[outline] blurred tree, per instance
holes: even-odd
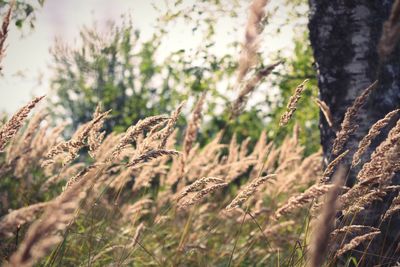
[[[15,5],[12,16],[12,20],[15,21],[15,25],[19,28],[21,28],[25,25],[28,24],[30,28],[34,28],[34,24],[36,19],[36,14],[35,12],[44,5],[45,1],[46,0],[16,0]],[[13,1],[7,0],[0,0],[0,10],[4,13],[7,8],[6,7]]]
[[[163,34],[155,35],[147,42],[139,42],[140,34],[134,30],[130,22],[119,27],[113,27],[108,35],[101,35],[95,30],[86,28],[81,33],[81,47],[73,48],[58,43],[52,52],[54,60],[54,74],[51,83],[55,97],[52,105],[59,107],[56,115],[65,118],[71,118],[73,129],[79,124],[90,119],[97,104],[101,103],[104,109],[112,109],[112,118],[106,125],[106,130],[110,132],[111,130],[120,131],[125,129],[140,119],[151,115],[170,112],[183,100],[197,95],[206,90],[214,91],[216,82],[223,76],[230,75],[235,67],[231,65],[233,59],[227,56],[219,58],[200,49],[192,58],[186,58],[184,50],[173,52],[162,60],[155,57]],[[199,64],[193,65],[194,60],[200,60]]]
[[[82,46],[78,48],[70,48],[58,42],[53,52],[55,74],[51,82],[55,92],[58,97],[54,104],[65,109],[59,114],[63,117],[72,118],[73,128],[76,128],[78,124],[89,120],[95,107],[100,101],[105,109],[113,109],[112,118],[106,127],[108,131],[131,124],[132,120],[154,113],[152,99],[159,95],[156,88],[148,86],[152,76],[158,70],[153,59],[154,47],[152,42],[145,43],[139,52],[133,54],[133,48],[139,36],[139,32],[133,32],[130,25],[116,28],[112,36],[102,36],[94,30],[85,28],[80,34]],[[162,103],[158,103],[157,110],[161,112],[165,111]],[[132,65],[133,59],[137,59],[137,65]],[[158,90],[164,91],[166,87],[162,87]],[[152,41],[158,42],[155,36]],[[136,75],[138,69],[141,76]]]
[[[234,38],[225,51],[216,53],[216,47],[221,40],[215,27],[217,17],[234,18],[241,12],[247,12],[247,4],[237,2],[215,1],[197,1],[195,5],[189,5],[184,1],[177,1],[173,9],[163,10],[150,40],[146,40],[135,30],[130,22],[126,22],[120,27],[113,26],[107,34],[99,34],[96,29],[83,29],[78,47],[72,47],[59,42],[53,50],[54,66],[54,73],[51,84],[55,97],[53,103],[58,109],[52,109],[59,117],[72,119],[73,129],[79,124],[90,119],[96,105],[101,102],[104,109],[113,109],[112,118],[106,126],[106,130],[122,130],[144,117],[171,111],[181,100],[188,100],[185,111],[186,115],[198,97],[205,89],[209,92],[206,101],[205,120],[199,136],[203,145],[227,123],[229,116],[229,106],[238,92],[234,90],[237,61],[240,50],[239,42]],[[273,80],[272,86],[279,89],[277,95],[271,95],[270,89],[255,101],[250,101],[240,116],[230,124],[225,138],[229,139],[233,132],[237,133],[239,141],[249,136],[256,140],[263,129],[267,128],[271,138],[280,143],[287,132],[292,130],[293,124],[278,130],[277,121],[295,87],[305,78],[313,78],[312,57],[306,35],[297,40],[293,57],[287,60],[284,68],[270,76],[269,81]],[[300,141],[306,146],[307,153],[314,151],[318,148],[317,109],[309,96],[316,93],[311,88],[316,83],[312,81],[301,102],[295,119],[308,135]],[[193,48],[179,48],[166,52],[164,45],[169,42],[169,30],[176,25],[184,25],[191,28],[193,37],[201,37],[198,46]],[[264,54],[260,53],[260,62],[271,62]],[[225,30],[234,33],[239,29],[233,28]],[[305,31],[305,25],[298,30]]]

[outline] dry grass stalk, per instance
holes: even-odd
[[[229,164],[233,163],[237,161],[239,156],[239,146],[237,142],[237,137],[236,133],[234,133],[230,141],[229,147],[228,150],[228,155],[226,163]]]
[[[141,154],[145,153],[154,148],[161,149],[165,149],[169,137],[173,134],[175,125],[178,119],[182,109],[185,102],[182,102],[177,108],[171,115],[163,129],[163,123],[158,124],[153,127],[149,132],[145,138],[140,142],[136,142],[140,144],[139,145],[136,152],[137,154]]]
[[[35,147],[35,150],[32,151],[32,157],[37,157],[44,158],[47,151],[59,141],[60,136],[64,130],[67,125],[67,123],[63,123],[50,130],[50,131],[47,135],[47,131],[48,132],[46,127],[41,128],[38,133],[34,138],[32,141],[32,147]]]
[[[16,160],[16,166],[14,166],[14,175],[21,178],[27,175],[28,168],[25,167],[33,164],[41,157],[43,153],[39,153],[40,157],[35,157],[35,153],[36,154],[41,146],[34,146],[38,144],[33,143],[37,134],[39,134],[41,129],[40,124],[47,115],[43,112],[38,112],[32,116],[24,132],[13,138],[12,142],[8,146],[7,156],[6,161],[10,163]]]
[[[22,142],[23,142],[22,146],[26,148],[30,146],[35,134],[35,133],[39,128],[41,122],[47,117],[47,113],[46,113],[42,111],[35,114],[29,122],[29,123],[26,130],[25,130],[23,135],[21,138]]]
[[[331,238],[332,239],[336,238],[339,234],[351,234],[363,232],[368,231],[368,232],[379,231],[379,229],[374,227],[363,225],[348,225],[341,228],[336,229],[330,234]]]
[[[343,150],[346,143],[350,136],[355,132],[358,127],[356,123],[356,119],[361,108],[364,104],[372,91],[377,87],[379,81],[376,81],[373,83],[363,91],[361,95],[356,98],[352,105],[348,108],[346,112],[343,120],[341,124],[341,128],[339,132],[338,132],[334,141],[332,152],[333,155],[337,155]]]
[[[370,188],[366,185],[364,185],[360,183],[359,183],[354,186],[348,191],[344,194],[339,197],[339,200],[341,207],[342,210],[348,209],[349,207],[355,203],[356,203],[357,199],[361,198],[361,197],[367,195],[370,190]]]
[[[129,127],[128,129],[119,142],[115,147],[113,150],[112,155],[109,160],[110,160],[118,156],[122,151],[125,148],[130,144],[134,142],[142,132],[151,128],[156,125],[160,124],[168,120],[170,118],[166,115],[157,115],[159,116],[155,116],[149,117],[139,121],[136,125]]]
[[[235,198],[225,209],[229,211],[235,208],[237,208],[242,204],[251,196],[256,192],[257,188],[268,180],[272,178],[276,177],[276,174],[272,174],[262,177],[260,177],[253,181],[242,190]]]
[[[68,226],[75,216],[76,209],[78,208],[80,201],[86,197],[86,192],[93,179],[82,179],[65,192],[51,202],[39,220],[32,224],[28,230],[23,241],[22,242],[15,253],[11,256],[10,261],[11,266],[19,266],[23,267],[28,266],[33,266],[36,262],[50,251],[52,247],[61,241],[63,239],[56,233],[59,231],[63,231]],[[92,172],[92,178],[96,176],[96,173]]]
[[[37,104],[39,102],[45,97],[43,96],[34,98],[29,104],[28,104],[19,110],[18,112],[14,114],[10,120],[1,127],[0,132],[0,151],[2,151],[5,147],[8,142],[15,136],[18,130],[22,127],[23,123],[24,119],[25,120],[29,113]]]
[[[282,216],[291,212],[309,203],[315,199],[327,193],[334,185],[330,184],[331,185],[325,185],[315,184],[309,188],[303,193],[299,195],[291,197],[288,201],[275,212],[275,218],[278,219]]]
[[[131,205],[128,205],[122,209],[124,214],[125,215],[129,214],[131,215],[137,212],[146,207],[148,207],[154,203],[154,200],[153,200],[149,198],[143,198]]]
[[[227,165],[226,167],[228,167],[227,169],[228,173],[226,175],[225,181],[230,182],[234,181],[236,179],[247,172],[251,166],[255,165],[257,162],[257,160],[250,158],[247,159],[238,161],[231,164],[230,165],[230,169]],[[220,175],[225,175],[222,172]]]
[[[362,243],[366,241],[372,240],[374,237],[380,234],[380,231],[376,231],[369,233],[353,238],[350,242],[346,244],[336,252],[335,256],[336,258],[341,256],[345,253],[355,248],[361,244]]]
[[[167,174],[168,167],[164,165],[164,159],[166,159],[166,157],[162,158],[160,158],[156,160],[154,160],[149,164],[146,166],[144,166],[138,175],[135,175],[135,182],[132,188],[132,191],[135,192],[143,188],[149,188],[151,187],[153,178],[157,176],[158,174],[163,175]]]
[[[279,124],[280,126],[284,126],[288,124],[289,121],[293,115],[297,108],[297,104],[299,100],[301,97],[301,95],[305,88],[305,86],[308,81],[307,79],[301,83],[295,90],[294,94],[291,96],[287,105],[287,109],[283,115],[281,117]]]
[[[169,220],[170,220],[170,217],[166,215],[157,215],[155,219],[154,220],[154,224],[158,225],[163,224]]]
[[[276,234],[280,230],[296,224],[296,222],[292,220],[288,220],[290,221],[285,221],[275,225],[271,226],[267,228],[263,231],[263,235],[268,237],[269,236]]]
[[[167,141],[170,136],[174,131],[175,128],[174,128],[176,124],[182,109],[185,103],[185,101],[181,103],[171,115],[171,116],[167,124],[163,130],[157,132],[152,139],[154,140],[159,139],[160,141],[159,146],[158,144],[158,149],[164,149],[166,145]]]
[[[185,159],[187,158],[192,147],[196,139],[198,130],[199,129],[202,116],[202,111],[205,99],[207,92],[203,92],[196,104],[193,110],[191,119],[189,122],[186,130],[184,139],[183,144],[183,152]]]
[[[35,204],[12,211],[3,217],[0,221],[0,236],[11,236],[18,228],[24,224],[32,221],[36,218],[37,214],[41,212],[49,203],[45,202],[43,203],[39,203]]]
[[[143,154],[138,156],[129,162],[126,166],[128,167],[132,167],[137,165],[140,163],[146,162],[150,160],[155,159],[162,156],[176,156],[181,155],[181,153],[177,151],[173,150],[157,149],[153,150],[151,150]]]
[[[103,130],[101,133],[101,128],[102,128],[106,119],[106,116],[105,116],[97,122],[96,123],[95,122],[89,132],[88,137],[89,155],[93,158],[97,157],[96,156],[97,151],[104,139],[106,133]],[[101,115],[101,107],[99,104],[96,108],[95,112],[93,115],[93,119]]]
[[[133,236],[133,237],[132,241],[128,246],[131,250],[139,241],[140,234],[145,230],[145,226],[143,222],[139,224],[136,228],[135,232]]]
[[[397,142],[395,142],[385,154],[385,158],[382,165],[379,179],[379,183],[387,188],[387,184],[391,184],[392,183],[392,179],[395,175],[397,173],[400,171],[400,161],[399,163],[400,155],[400,144],[399,140],[400,138],[400,134],[398,134],[397,138]]]
[[[395,0],[392,6],[391,13],[387,21],[383,25],[383,31],[378,46],[378,52],[381,60],[383,61],[387,59],[393,51],[397,44],[399,40],[400,36],[400,0]]]
[[[118,191],[122,189],[129,180],[131,179],[133,171],[135,171],[130,168],[127,168],[123,169],[121,168],[123,166],[119,166],[120,168],[121,170],[119,174],[113,177],[112,175],[112,180],[109,186],[111,187],[109,188],[113,188]],[[136,185],[136,180],[135,183]]]
[[[251,154],[259,156],[260,154],[264,152],[265,148],[268,144],[267,139],[267,134],[265,130],[263,130],[260,135],[256,144],[253,150],[253,153]]]
[[[333,174],[336,167],[348,153],[349,151],[350,150],[346,150],[346,151],[342,153],[329,163],[324,172],[319,182],[322,184],[329,182],[331,175]]]
[[[333,178],[334,186],[328,191],[327,196],[322,213],[318,219],[312,241],[311,246],[311,251],[310,266],[315,267],[322,266],[325,259],[325,255],[327,251],[329,238],[330,234],[334,228],[334,223],[335,217],[338,207],[337,198],[340,193],[341,189],[345,182],[346,169],[341,166],[336,172]]]
[[[400,193],[398,193],[397,197],[396,197],[393,199],[391,204],[389,208],[385,213],[382,219],[382,221],[384,221],[391,217],[393,215],[397,212],[400,211]]]
[[[68,167],[66,170],[61,173],[54,175],[45,181],[42,185],[40,189],[41,192],[44,192],[48,190],[50,186],[56,184],[61,181],[69,178],[78,174],[80,170],[84,168],[86,164],[82,163],[78,163]]]
[[[218,183],[204,189],[198,192],[192,197],[178,206],[179,209],[185,209],[199,202],[203,199],[209,194],[228,185],[227,183]]]
[[[92,258],[90,259],[90,263],[87,265],[90,265],[97,261],[98,260],[104,255],[105,255],[110,252],[114,250],[119,248],[123,249],[127,247],[126,246],[125,244],[123,245],[114,245],[106,248],[102,250]]]
[[[99,259],[104,255],[116,249],[122,249],[130,251],[134,248],[139,241],[140,234],[144,231],[145,227],[144,223],[142,222],[137,226],[131,242],[129,244],[119,245],[114,245],[106,248],[101,251],[91,259],[88,265],[91,265]]]
[[[393,160],[392,154],[398,154],[398,143],[400,139],[400,119],[393,128],[389,132],[388,136],[375,150],[372,154],[369,162],[365,163],[360,171],[357,176],[358,180],[362,182],[377,177],[380,183],[387,182],[391,178],[390,173],[396,169],[397,164],[395,164],[396,160],[396,156]]]
[[[239,160],[241,160],[245,159],[249,151],[249,147],[251,140],[251,138],[249,137],[245,139],[240,145]]]
[[[178,201],[186,196],[190,193],[192,192],[196,192],[200,190],[210,183],[216,183],[214,184],[222,183],[225,181],[224,180],[219,178],[211,177],[202,177],[190,185],[186,187],[181,191],[176,199]]]
[[[361,157],[371,144],[372,140],[374,140],[380,133],[383,128],[399,113],[400,109],[397,109],[390,112],[382,119],[377,121],[370,129],[367,135],[363,137],[359,144],[358,149],[355,153],[353,157],[352,166],[354,166],[360,163]]]
[[[65,165],[73,160],[78,156],[80,149],[86,146],[86,141],[88,137],[90,132],[95,125],[106,118],[110,111],[102,113],[95,118],[89,122],[81,126],[81,128],[77,130],[73,137],[68,141],[59,143],[51,149],[47,154],[47,160],[43,162],[42,166],[45,167],[54,163],[57,156],[62,156],[63,165]]]
[[[232,119],[238,116],[247,102],[247,100],[249,96],[255,89],[257,85],[261,82],[263,78],[269,75],[281,62],[277,62],[264,68],[256,72],[255,76],[246,81],[239,92],[239,93],[236,99],[232,105],[230,117],[230,119]]]
[[[70,178],[67,182],[63,188],[63,192],[64,192],[68,189],[74,184],[75,184],[81,180],[82,178],[83,177],[88,174],[89,171],[97,167],[93,165],[88,167],[87,167],[82,170],[75,175]]]
[[[361,196],[355,200],[356,201],[352,203],[352,205],[342,211],[345,215],[358,213],[359,212],[363,210],[373,202],[376,201],[382,201],[382,197],[386,196],[387,193],[381,189],[374,189],[372,190],[366,194]]]
[[[234,162],[228,163],[229,162],[224,162],[225,164],[218,165],[211,169],[207,171],[210,176],[219,176],[226,175],[225,181],[230,181],[232,180],[239,175],[247,170],[250,166],[255,164],[256,162],[257,161],[251,158],[246,158]]]
[[[329,106],[323,101],[319,99],[316,98],[314,99],[317,104],[321,110],[327,122],[330,127],[333,127],[333,117],[330,110]]]
[[[257,61],[257,56],[259,40],[259,36],[263,29],[262,21],[265,17],[265,13],[264,9],[268,2],[268,0],[253,0],[253,1],[250,7],[248,20],[247,22],[245,34],[245,39],[238,63],[238,82],[240,83],[244,77],[249,71],[255,65]]]
[[[11,15],[13,9],[15,4],[15,0],[14,0],[10,2],[10,5],[8,10],[6,14],[3,19],[3,21],[0,32],[0,62],[1,62],[5,55],[5,43],[8,33],[8,28],[10,23]],[[0,70],[2,70],[2,68],[0,65]]]
[[[135,203],[131,205],[124,205],[121,209],[123,216],[121,220],[124,222],[128,222],[133,223],[140,219],[141,216],[151,213],[151,212],[150,208],[154,201],[148,198],[143,198],[145,199],[140,200]]]

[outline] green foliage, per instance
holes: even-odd
[[[26,0],[16,0],[16,4],[13,10],[12,19],[17,27],[21,29],[24,25],[28,24],[30,28],[34,28],[34,26],[36,18],[36,11],[44,5],[45,1],[46,0],[36,0],[32,1]],[[9,6],[9,5],[11,1],[4,0],[0,0],[0,9],[2,10],[6,10],[5,6]]]
[[[293,57],[288,59],[283,71],[273,73],[267,80],[273,80],[272,86],[279,89],[277,95],[266,94],[265,100],[249,105],[240,116],[227,127],[229,115],[229,109],[237,90],[233,90],[239,49],[237,42],[230,44],[231,49],[224,54],[211,53],[218,39],[214,27],[216,23],[215,15],[209,5],[213,6],[218,14],[236,17],[237,3],[231,8],[224,8],[219,1],[208,3],[204,1],[189,9],[179,8],[175,11],[167,10],[160,18],[151,39],[147,41],[128,21],[119,27],[113,26],[106,36],[99,34],[96,29],[83,29],[78,46],[74,47],[58,44],[53,51],[54,65],[54,74],[51,82],[53,93],[56,97],[53,105],[62,109],[52,109],[56,116],[72,120],[72,128],[75,129],[82,122],[90,120],[91,114],[99,102],[105,110],[112,109],[112,117],[105,127],[109,133],[112,129],[120,132],[144,117],[162,113],[168,113],[184,100],[188,100],[184,113],[188,114],[199,95],[204,91],[208,90],[207,105],[204,111],[206,119],[199,136],[201,143],[204,144],[221,129],[226,128],[227,141],[235,131],[240,142],[245,137],[257,138],[263,129],[267,129],[270,137],[280,144],[292,127],[295,120],[306,133],[300,142],[305,145],[307,154],[316,151],[319,145],[318,126],[318,110],[311,97],[316,95],[315,73],[312,67],[312,52],[305,35],[297,40]],[[180,49],[166,53],[161,46],[167,39],[169,26],[179,22],[193,25],[192,32],[203,36],[203,40],[196,49]],[[295,87],[306,78],[311,80],[299,104],[294,120],[286,128],[278,128],[278,122]],[[177,1],[178,8],[181,3]]]
[[[105,38],[94,30],[86,29],[81,32],[82,47],[71,49],[59,44],[53,52],[55,65],[55,74],[51,82],[58,98],[53,105],[64,107],[61,115],[66,118],[72,118],[74,128],[84,121],[89,120],[94,109],[100,101],[104,109],[112,109],[112,120],[105,126],[109,133],[113,127],[117,132],[124,129],[139,119],[159,112],[164,114],[172,106],[177,104],[170,99],[173,93],[169,85],[172,70],[167,68],[166,78],[160,87],[153,84],[156,74],[160,75],[161,67],[155,62],[154,57],[155,50],[158,44],[159,39],[156,35],[149,42],[145,42],[137,52],[132,51],[136,48],[139,32],[133,30],[131,25],[126,25],[114,28],[113,35]]]
[[[120,131],[125,129],[142,118],[156,114],[167,113],[174,109],[178,103],[191,97],[195,98],[205,90],[209,90],[215,95],[216,82],[232,74],[234,69],[233,58],[227,55],[220,57],[205,53],[205,47],[195,53],[191,54],[184,50],[179,50],[168,55],[161,62],[156,56],[163,34],[155,35],[148,41],[141,41],[139,32],[134,30],[131,24],[127,23],[119,27],[113,27],[108,37],[102,36],[94,29],[84,29],[81,33],[81,47],[71,48],[59,44],[53,49],[54,67],[54,75],[51,81],[54,96],[57,96],[53,102],[53,106],[63,108],[56,115],[65,118],[70,118],[74,129],[81,123],[90,119],[91,115],[97,104],[101,103],[104,109],[112,109],[112,118],[105,128],[109,132],[113,130]],[[214,107],[213,102],[212,98],[209,106]],[[195,60],[200,63],[196,65],[192,64]]]

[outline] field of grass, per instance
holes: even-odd
[[[398,120],[399,110],[394,110],[373,125],[369,133],[362,139],[350,165],[342,162],[350,151],[344,149],[347,140],[357,129],[357,114],[376,84],[371,85],[349,107],[333,146],[333,161],[323,163],[322,151],[306,156],[298,138],[304,133],[296,126],[279,147],[263,132],[256,141],[249,138],[239,142],[235,134],[228,142],[224,142],[227,130],[238,115],[252,91],[279,63],[255,70],[256,62],[259,10],[264,1],[254,0],[253,19],[249,20],[243,53],[239,60],[237,100],[228,108],[231,115],[225,126],[204,147],[198,143],[197,136],[201,126],[203,107],[207,92],[198,100],[187,119],[188,123],[184,129],[176,129],[184,102],[170,114],[162,114],[142,119],[121,133],[105,133],[102,126],[110,117],[110,111],[102,110],[101,105],[93,112],[92,120],[82,124],[67,140],[63,134],[66,124],[54,125],[51,116],[37,108],[46,97],[37,97],[4,122],[0,129],[0,257],[3,266],[298,266],[368,266],[379,263],[383,266],[394,266],[399,260],[399,237],[392,234],[391,218],[399,215],[400,205],[399,186],[392,181],[399,168],[400,120]],[[278,127],[284,127],[292,118],[298,102],[308,82],[304,82],[294,89]],[[390,127],[389,133],[366,162],[360,160],[379,132]],[[359,169],[356,184],[350,188],[345,185],[349,171]],[[371,210],[379,215],[378,225],[372,226],[367,219]],[[330,117],[329,108],[320,100],[319,104],[328,121]],[[385,210],[373,210],[375,203],[386,202]]]
[[[38,261],[45,265],[67,266],[86,265],[137,265],[188,266],[303,265],[310,261],[322,262],[327,251],[327,262],[351,259],[351,250],[363,251],[382,230],[366,225],[349,225],[359,212],[397,188],[388,183],[398,167],[395,151],[398,146],[400,123],[393,127],[387,139],[376,149],[370,161],[362,167],[359,184],[350,189],[342,186],[347,170],[341,166],[331,180],[334,171],[347,151],[341,154],[323,170],[320,152],[303,158],[303,148],[299,145],[297,128],[278,148],[268,141],[264,132],[256,142],[248,139],[239,144],[234,136],[228,144],[220,143],[225,131],[219,132],[209,144],[201,148],[196,142],[196,134],[201,116],[201,99],[194,109],[182,143],[177,141],[178,132],[173,128],[180,114],[181,105],[172,114],[150,117],[138,122],[121,134],[104,135],[101,128],[109,113],[97,109],[91,121],[84,124],[75,132],[70,140],[63,140],[60,134],[65,125],[50,127],[46,120],[46,114],[38,111],[23,128],[23,122],[30,111],[43,98],[36,98],[1,127],[1,147],[4,151],[1,164],[2,218],[0,225],[2,259],[10,262],[11,266],[29,266]],[[382,213],[382,223],[395,214],[399,206],[397,196],[388,210]],[[378,131],[399,111],[394,111],[373,128]],[[333,233],[333,223],[338,210],[343,216]],[[362,143],[359,154],[374,135],[373,130]],[[335,241],[336,249],[329,250],[328,240]],[[378,181],[382,187],[372,187]]]

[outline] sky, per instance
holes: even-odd
[[[153,7],[153,3],[160,9],[166,8],[163,0],[46,0],[43,8],[37,10],[35,28],[22,36],[22,32],[13,25],[10,25],[6,54],[2,62],[3,70],[3,75],[0,79],[0,111],[14,112],[35,96],[46,94],[49,89],[48,79],[50,74],[51,56],[49,50],[54,44],[56,38],[73,45],[79,36],[79,30],[84,26],[91,26],[95,22],[98,29],[105,29],[110,20],[119,20],[123,14],[129,14],[132,19],[134,26],[144,34],[150,35],[159,13]],[[189,28],[183,23],[171,27],[168,39],[160,49],[166,54],[173,49],[195,46],[201,40],[192,35],[190,39],[187,34],[192,34]],[[222,18],[218,22],[216,28],[219,38],[214,52],[223,51],[228,38],[242,38],[243,33],[239,32],[229,35],[227,29],[232,29],[236,21]],[[268,51],[273,52],[286,46],[290,46],[293,35],[293,27],[288,25],[283,27],[280,36],[275,35],[266,42]],[[279,19],[285,14],[275,14],[274,22],[279,24]],[[196,0],[183,0],[184,4],[188,6],[192,5]],[[241,23],[245,23],[247,14],[243,14]],[[285,12],[284,8],[278,12]]]

